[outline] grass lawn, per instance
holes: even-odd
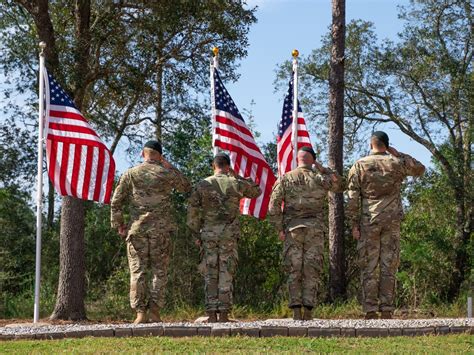
[[[130,338],[93,338],[40,341],[9,341],[0,343],[0,353],[13,353],[17,354],[30,353],[102,353],[119,352],[148,353],[165,352],[188,353],[223,353],[272,352],[289,352],[293,353],[314,352],[393,353],[474,353],[474,336],[468,335],[449,335],[447,336],[399,337],[385,338],[300,338],[292,337],[258,338],[240,337],[218,338],[207,337],[177,338],[138,337]]]

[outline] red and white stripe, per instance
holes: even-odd
[[[293,157],[292,130],[292,125],[289,125],[282,137],[277,137],[277,150],[278,172],[279,176],[281,176],[297,167],[297,163]],[[298,112],[297,137],[297,150],[304,146],[311,146],[310,138],[302,112]]]
[[[46,136],[47,142],[46,146],[48,174],[57,192],[64,196],[71,196],[86,200],[91,200],[103,203],[110,203],[115,171],[115,163],[111,153],[100,139],[97,134],[78,110],[70,106],[50,105],[48,78],[45,74],[46,110]]]
[[[273,185],[276,179],[271,169],[256,143],[254,137],[244,121],[233,116],[228,111],[214,110],[215,114],[214,119],[215,123],[213,142],[216,147],[229,151],[232,167],[236,173],[244,177],[249,177],[260,186],[262,193],[258,198],[252,199],[245,198],[241,200],[240,209],[242,214],[249,215],[263,219],[266,215]]]

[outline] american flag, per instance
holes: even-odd
[[[215,128],[213,136],[213,146],[229,151],[231,160],[232,167],[236,173],[244,177],[250,177],[260,186],[262,193],[258,198],[252,199],[242,199],[240,207],[241,213],[263,219],[266,215],[273,185],[276,179],[269,165],[266,161],[255,141],[254,137],[243,119],[236,106],[223,84],[219,76],[217,69],[214,68],[214,79],[213,106]]]
[[[292,129],[293,117],[293,77],[289,84],[289,89],[284,101],[281,120],[278,127],[277,146],[278,172],[279,176],[283,175],[287,172],[295,169],[297,163],[293,158]],[[304,146],[311,146],[309,135],[300,105],[298,100],[297,142],[298,149]]]
[[[111,153],[104,144],[74,104],[72,100],[59,85],[49,73],[45,70],[44,74],[45,82],[46,112],[46,147],[48,174],[56,190],[60,194],[109,204],[114,180],[115,168],[115,163]]]

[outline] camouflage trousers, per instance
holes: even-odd
[[[237,231],[231,226],[223,226],[214,227],[201,232],[202,248],[202,258],[200,270],[204,277],[205,283],[205,303],[206,311],[230,311],[233,300],[233,280],[238,260],[237,247],[238,229]]]
[[[363,220],[361,224],[361,236],[357,246],[359,258],[359,265],[361,272],[362,292],[362,303],[364,312],[390,311],[394,310],[394,302],[396,278],[397,269],[399,265],[400,243],[400,220],[390,218],[386,220],[379,220],[371,223],[367,220]]]
[[[289,303],[289,307],[300,306],[314,307],[316,300],[316,295],[318,290],[323,267],[324,235],[324,231],[314,225],[292,229],[286,233],[284,248],[284,259],[285,269],[288,275]]]
[[[164,305],[164,296],[167,279],[170,249],[170,240],[171,232],[167,232],[158,230],[151,231],[138,234],[129,234],[127,241],[127,253],[130,271],[130,303],[133,310],[146,310],[149,306],[149,302],[158,305],[161,309]],[[147,282],[147,274],[151,273],[151,282]]]

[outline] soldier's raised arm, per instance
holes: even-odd
[[[120,178],[111,200],[111,228],[116,229],[124,225],[123,211],[123,207],[128,203],[132,190],[130,178],[126,171]]]
[[[268,216],[270,221],[277,231],[278,232],[284,231],[283,219],[282,204],[284,200],[284,190],[283,185],[280,177],[275,183],[273,187],[271,196],[269,204]]]
[[[163,157],[161,161],[164,167],[169,170],[173,172],[175,176],[173,183],[173,188],[177,191],[183,193],[191,191],[191,184],[188,178],[183,174],[175,167]]]
[[[414,158],[407,154],[401,153],[402,159],[404,160],[404,164],[406,169],[406,173],[408,176],[412,176],[416,177],[421,176],[424,174],[425,170],[425,166],[420,162]]]
[[[323,179],[322,182],[324,189],[334,192],[343,192],[345,187],[345,183],[344,178],[335,171],[332,170],[323,166],[319,162],[315,161],[314,165],[315,165],[316,169],[320,172]]]
[[[420,162],[414,158],[407,154],[399,152],[394,148],[390,146],[387,150],[389,153],[399,158],[402,163],[405,170],[404,172],[406,176],[412,176],[417,177],[423,175],[425,171],[425,166]]]
[[[194,189],[188,201],[187,220],[187,225],[194,234],[198,234],[200,231],[202,226],[201,203],[201,195],[199,191],[199,186]]]
[[[241,188],[241,191],[244,197],[251,198],[255,198],[259,196],[262,192],[259,186],[250,178],[245,178],[238,176]]]
[[[359,225],[360,222],[361,206],[360,178],[358,172],[357,163],[352,166],[349,172],[348,179],[348,188],[347,186],[348,201],[346,210],[346,214],[348,218],[352,225]]]

